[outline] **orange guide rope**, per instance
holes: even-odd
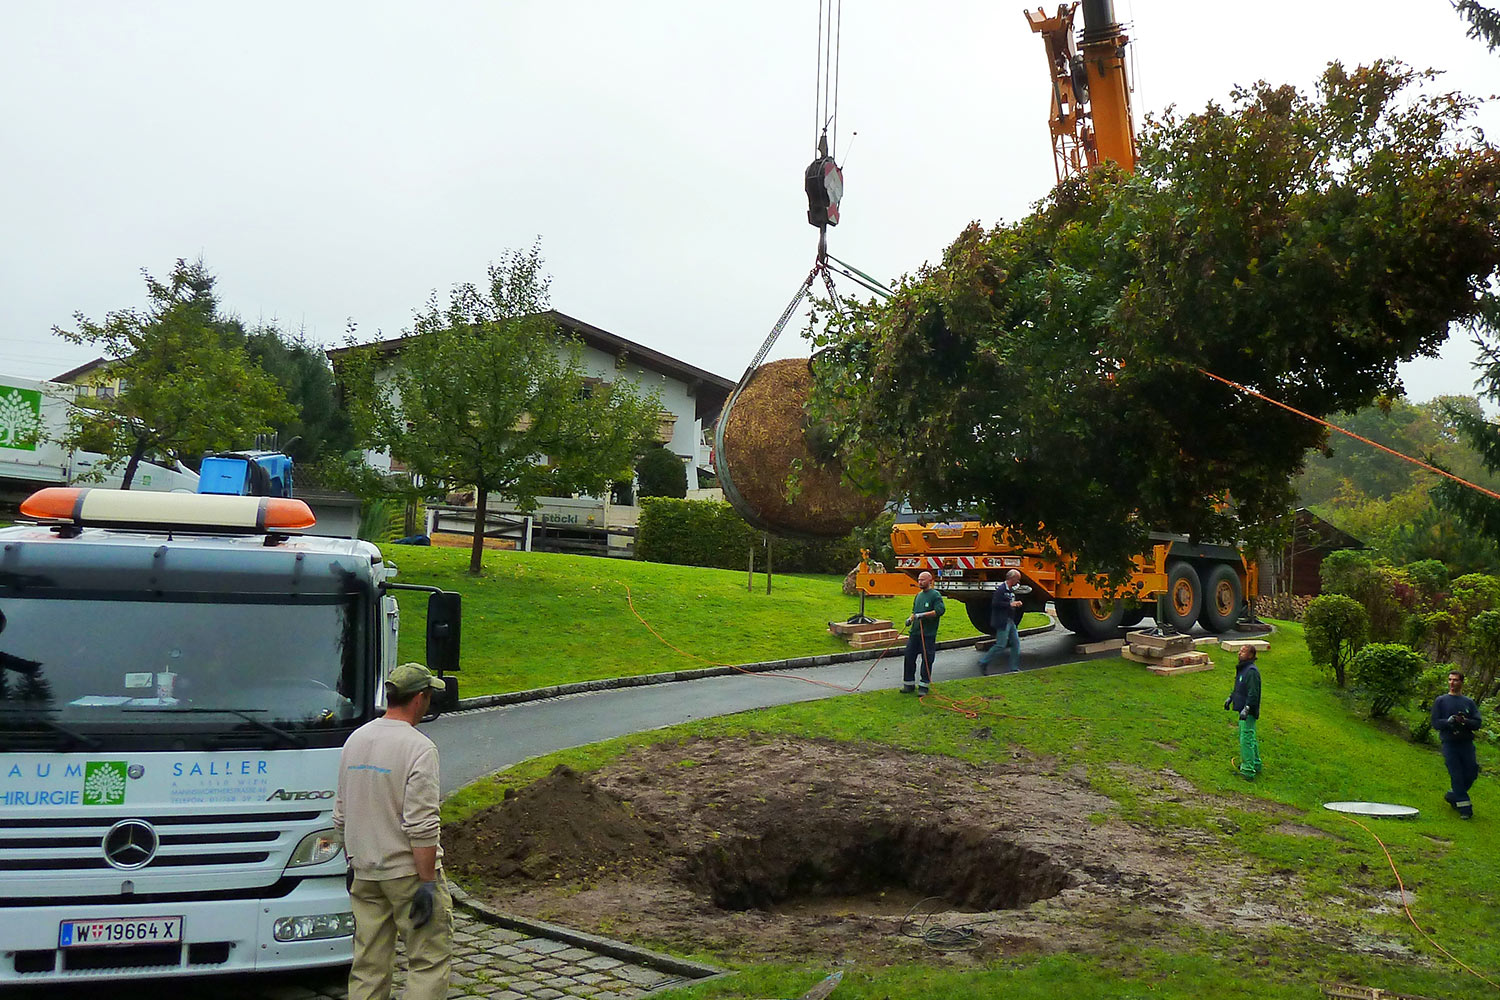
[[[1371,446],[1424,469],[1444,477],[1496,500],[1500,500],[1499,493],[1465,480],[1451,473],[1374,441],[1274,399],[1248,387],[1199,368],[1200,373],[1227,386],[1254,397]]]
[[[1444,948],[1435,940],[1417,923],[1407,903],[1407,892],[1402,879],[1389,850],[1381,839],[1369,827],[1348,815],[1342,817],[1358,826],[1371,836],[1381,848],[1396,879],[1400,890],[1403,909],[1412,925],[1424,939],[1440,952],[1463,969],[1492,987],[1500,990],[1500,984],[1473,969]]]

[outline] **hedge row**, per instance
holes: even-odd
[[[755,569],[764,571],[766,555],[762,532],[749,525],[727,502],[714,500],[687,500],[655,497],[641,499],[635,554],[639,560],[730,569],[745,569],[749,565],[751,548],[755,549]],[[838,540],[807,542],[772,538],[772,571],[822,573],[842,575],[859,563],[861,546],[872,547],[872,541],[883,532],[889,538],[889,520],[884,520]]]

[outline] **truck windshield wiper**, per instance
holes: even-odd
[[[124,709],[129,712],[146,711],[156,714],[203,714],[212,713],[233,715],[268,733],[278,736],[291,746],[300,748],[305,746],[306,742],[303,738],[256,717],[252,713],[266,710],[257,708],[245,709],[206,707],[182,707],[174,708]]]
[[[55,721],[38,711],[30,711],[17,707],[3,707],[0,711],[6,714],[20,717],[30,721],[34,721],[59,734],[69,737],[79,745],[90,748],[97,748],[103,745],[98,739],[86,735]]]

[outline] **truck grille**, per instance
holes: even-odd
[[[128,815],[16,818],[0,818],[0,872],[48,873],[107,871],[114,869],[105,857],[104,842],[112,827],[123,819],[142,820],[154,829],[157,842],[149,862],[133,870],[144,872],[178,870],[208,866],[250,867],[265,863],[273,854],[291,847],[282,841],[292,836],[291,829],[320,817],[319,811],[249,812],[220,814]]]

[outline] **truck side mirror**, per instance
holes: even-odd
[[[459,671],[461,632],[461,593],[439,592],[430,593],[427,613],[426,652],[427,667],[435,674],[442,675]]]

